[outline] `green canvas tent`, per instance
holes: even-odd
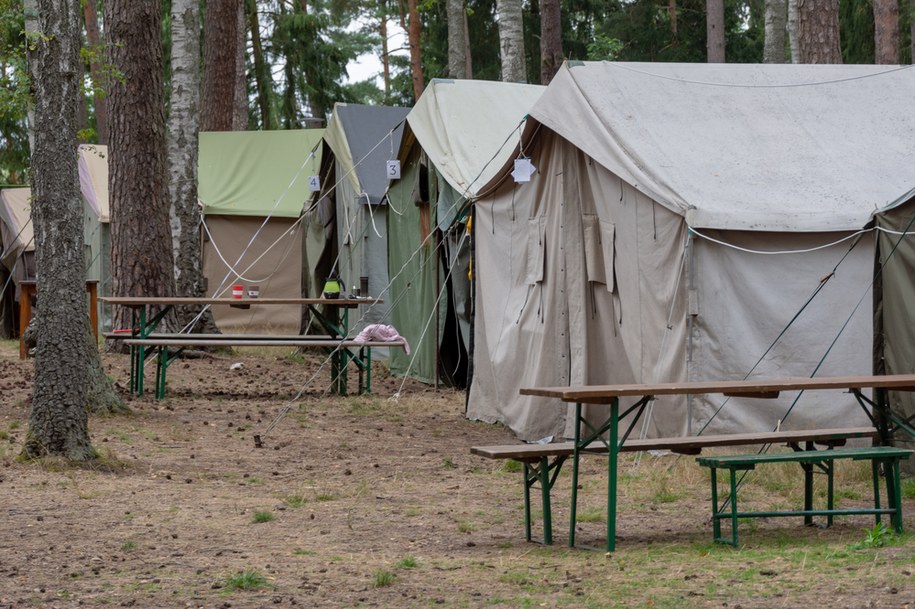
[[[257,286],[262,297],[301,297],[303,293],[302,230],[300,219],[304,204],[309,198],[308,177],[317,173],[320,161],[322,129],[306,130],[229,132],[204,132],[200,133],[198,196],[203,207],[203,264],[209,295],[224,295],[235,285]],[[247,310],[218,307],[212,310],[217,326],[224,332],[252,330],[265,333],[294,334],[300,331],[301,313],[297,308],[253,307]]]
[[[471,293],[469,277],[470,243],[467,227],[467,206],[514,152],[523,118],[546,87],[487,81],[433,79],[409,114],[400,150],[401,179],[391,181],[388,192],[388,270],[390,277],[391,322],[411,345],[411,355],[395,349],[391,354],[391,372],[427,382],[465,386],[469,369]]]

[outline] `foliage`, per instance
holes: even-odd
[[[865,540],[852,544],[849,547],[854,550],[880,548],[888,544],[893,539],[893,534],[890,528],[883,522],[880,522],[870,529],[865,529]]]
[[[253,523],[265,523],[273,521],[275,519],[275,515],[269,511],[255,511],[253,517]]]
[[[24,18],[22,10],[21,0],[0,0],[0,184],[28,184],[29,149],[26,120],[29,89],[24,49]]]
[[[267,578],[258,572],[253,570],[248,570],[228,576],[223,584],[223,588],[228,591],[234,591],[238,590],[245,591],[260,590],[269,587]]]

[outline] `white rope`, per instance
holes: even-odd
[[[846,236],[823,245],[809,248],[793,250],[777,250],[773,251],[761,250],[755,250],[735,245],[719,239],[714,238],[702,233],[693,227],[688,227],[689,231],[699,237],[722,246],[747,253],[761,255],[782,255],[808,253],[829,248],[854,238],[862,234],[871,232],[875,229],[861,229]]]

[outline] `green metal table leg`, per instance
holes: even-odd
[[[552,545],[552,523],[550,493],[551,488],[550,477],[550,470],[547,457],[542,457],[540,462],[539,477],[541,488],[543,516],[543,526],[544,544],[548,545]]]
[[[157,400],[161,400],[165,398],[166,371],[168,364],[169,352],[167,346],[162,345],[159,352],[157,364],[157,371],[155,396]]]
[[[834,509],[834,470],[835,462],[831,460],[824,464],[827,472],[827,509],[831,511]],[[833,524],[833,515],[829,514],[827,517],[827,527],[831,527]]]
[[[570,511],[569,547],[575,547],[575,538],[577,514],[577,502],[579,470],[581,431],[581,412],[582,408],[581,403],[576,403],[573,460],[572,485]]]
[[[615,543],[617,507],[617,480],[619,447],[618,436],[619,414],[619,398],[614,398],[611,405],[609,437],[608,489],[607,526],[607,551],[612,553],[615,549]]]
[[[900,458],[892,458],[892,469],[893,487],[890,491],[890,483],[887,484],[888,490],[888,502],[892,504],[894,508],[892,516],[892,522],[896,533],[899,534],[903,533],[902,504],[901,498],[900,475]],[[886,472],[889,466],[888,462],[884,467]]]
[[[365,393],[370,395],[371,391],[371,376],[372,354],[372,347],[366,347],[366,354],[364,359],[365,369]]]
[[[877,460],[871,460],[874,495],[874,503],[875,509],[879,510],[881,507],[881,503],[879,485],[879,465]],[[881,520],[881,513],[875,513],[875,524],[880,524]]]
[[[138,363],[137,370],[136,395],[142,395],[144,390],[144,377],[145,355],[145,345],[137,345],[137,355]],[[146,307],[144,306],[139,309],[140,324],[139,322],[139,337],[142,339],[148,338],[149,331],[147,330]]]

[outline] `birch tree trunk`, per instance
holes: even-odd
[[[800,63],[800,54],[797,36],[798,28],[798,19],[797,0],[788,0],[788,12],[787,19],[788,25],[787,27],[788,33],[791,63],[795,64]]]
[[[706,0],[707,24],[707,63],[725,63],[725,58],[724,7],[724,0]]]
[[[85,0],[83,12],[87,41],[90,48],[93,52],[90,64],[90,76],[94,87],[102,92],[93,95],[93,101],[95,113],[97,142],[102,145],[107,145],[108,137],[107,120],[107,98],[103,91],[106,86],[103,78],[101,68],[101,59],[103,51],[103,47],[99,33],[98,18],[96,7],[96,0]]]
[[[448,49],[448,77],[455,79],[467,79],[466,68],[467,62],[466,57],[467,43],[466,39],[465,18],[466,9],[463,0],[447,0]]]
[[[418,9],[417,0],[407,0],[409,19],[408,36],[410,56],[410,60],[414,97],[414,101],[418,100],[424,89],[424,77],[422,67],[420,43],[421,33],[421,26]]]
[[[527,82],[524,47],[522,4],[521,0],[496,0],[496,6],[501,56],[501,80],[505,82]]]
[[[560,68],[563,60],[561,18],[561,7],[560,0],[542,0],[540,5],[541,11],[541,85],[548,85]]]
[[[875,29],[875,63],[880,64],[899,64],[899,53],[899,0],[873,0],[873,6]]]
[[[235,102],[237,59],[236,53],[237,31],[237,8],[239,0],[207,0],[204,24],[204,60],[201,108],[201,131],[233,131]]]
[[[83,70],[80,59],[81,25],[80,0],[39,0],[34,7],[37,11],[37,35],[31,37],[27,48],[35,104],[34,145],[32,152],[32,210],[36,247],[35,253],[44,329],[37,338],[34,385],[28,432],[22,454],[26,459],[54,455],[77,461],[89,460],[97,456],[90,442],[86,407],[88,359],[84,341],[89,328],[85,297],[83,246],[83,208],[78,188],[76,122]]]
[[[838,0],[797,0],[798,20],[798,42],[800,59],[800,63],[819,64],[842,64],[839,34],[839,13]]]
[[[124,82],[113,83],[110,92],[109,192],[111,211],[111,263],[114,296],[173,296],[175,288],[166,175],[166,149],[161,31],[161,3],[155,0],[105,0],[105,19],[109,63],[123,74]],[[117,307],[114,327],[130,328],[130,316],[125,308]],[[174,317],[164,319],[160,327],[166,330],[175,330]]]
[[[785,51],[786,35],[787,7],[785,0],[765,0],[765,24],[763,58],[763,63],[785,63],[786,57]]]

